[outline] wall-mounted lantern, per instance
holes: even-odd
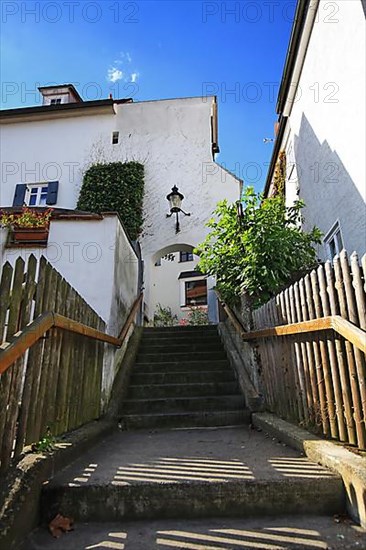
[[[166,197],[169,202],[170,206],[170,213],[165,216],[168,218],[175,214],[176,214],[176,233],[180,232],[179,217],[180,212],[186,216],[190,216],[192,214],[184,212],[181,208],[181,205],[184,198],[183,194],[180,193],[176,185],[174,185],[171,192]]]

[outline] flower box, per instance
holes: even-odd
[[[31,242],[35,241],[38,242],[44,242],[48,240],[49,231],[47,227],[25,227],[27,228],[21,227],[13,227],[12,231],[12,235],[14,242]]]
[[[43,244],[47,243],[49,231],[50,219],[52,215],[52,209],[32,209],[28,207],[24,207],[21,212],[4,212],[0,213],[0,227],[9,227],[9,234],[8,245],[20,245],[28,243],[31,244],[38,243]]]

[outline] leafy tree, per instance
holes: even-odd
[[[131,239],[136,240],[142,228],[143,218],[142,210],[144,190],[144,166],[137,162],[112,162],[108,163],[93,164],[85,173],[81,190],[77,206],[78,209],[98,213],[110,211],[114,211],[119,214],[128,233]]]
[[[242,200],[243,210],[243,218],[238,221],[236,205],[223,201],[218,204],[214,213],[216,218],[211,218],[207,224],[211,231],[203,242],[193,252],[201,257],[198,266],[203,273],[217,276],[218,286],[223,299],[230,303],[234,303],[244,291],[252,297],[255,307],[265,302],[273,295],[291,281],[294,275],[309,269],[316,264],[316,253],[312,245],[321,242],[321,231],[315,227],[308,234],[300,229],[301,211],[304,206],[303,201],[298,201],[291,207],[286,207],[284,200],[280,195],[264,199],[261,194],[256,194],[253,188],[247,187]]]

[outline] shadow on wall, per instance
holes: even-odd
[[[349,251],[356,251],[362,256],[366,251],[366,205],[360,191],[365,182],[359,182],[359,189],[351,177],[336,151],[332,150],[330,146],[326,140],[321,143],[318,139],[308,119],[303,113],[299,135],[295,135],[294,146],[300,198],[305,201],[304,217],[305,217],[304,229],[309,230],[315,225],[321,229],[325,237],[338,220],[340,226],[345,248]],[[326,252],[325,247],[320,247],[319,255],[326,259]]]

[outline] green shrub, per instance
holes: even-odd
[[[235,303],[244,291],[252,298],[255,306],[265,303],[272,296],[292,280],[293,275],[306,271],[316,264],[316,253],[312,245],[321,242],[321,231],[315,227],[308,233],[301,230],[299,222],[302,220],[301,211],[304,206],[303,201],[297,201],[293,207],[286,207],[283,197],[279,195],[264,199],[261,194],[257,194],[248,186],[243,197],[243,219],[238,221],[236,205],[223,201],[218,204],[214,213],[216,217],[209,220],[207,224],[211,231],[203,242],[193,252],[201,257],[198,267],[203,273],[217,276],[217,286],[224,300],[231,304]]]
[[[144,189],[144,166],[137,162],[114,162],[103,164],[94,164],[87,170],[84,176],[79,198],[77,205],[77,209],[98,213],[110,211],[114,211],[118,213],[131,239],[136,240],[141,231],[143,222],[143,213],[142,213]]]
[[[178,320],[177,316],[173,314],[170,307],[165,307],[158,303],[155,313],[154,311],[154,318],[153,322],[155,327],[166,327],[173,326],[178,324]]]

